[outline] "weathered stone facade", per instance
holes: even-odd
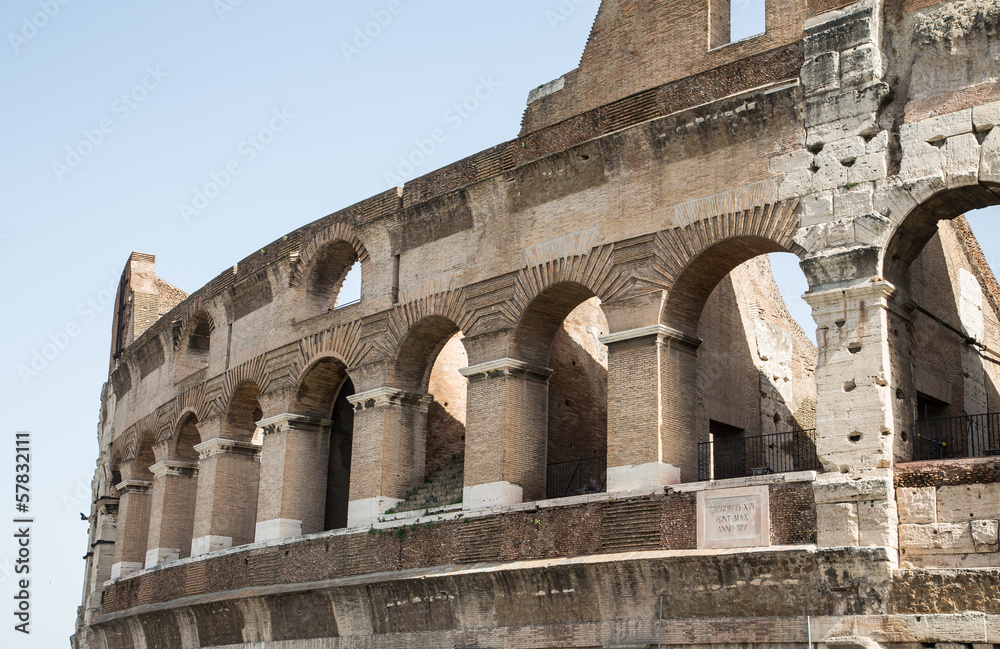
[[[765,34],[730,44],[727,1],[604,0],[579,68],[531,93],[518,138],[302,227],[240,262],[188,297],[156,276],[152,256],[134,253],[123,275],[101,416],[86,579],[75,646],[90,649],[233,647],[610,647],[693,646],[855,647],[1000,644],[999,475],[1000,425],[984,414],[999,409],[1000,290],[961,213],[1000,202],[1000,3],[993,1],[770,0]],[[784,309],[764,254],[797,254],[808,283],[819,348],[814,347]],[[335,308],[346,273],[356,263],[362,271],[361,302]],[[968,428],[942,442],[952,420]]]

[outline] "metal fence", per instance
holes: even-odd
[[[1000,413],[981,414],[919,420],[915,424],[916,431],[913,450],[913,460],[948,459],[993,456],[1000,455]]]
[[[816,429],[808,429],[758,436],[742,437],[699,443],[699,480],[713,480],[773,474],[793,471],[816,470],[822,468],[816,456]]]
[[[606,458],[601,456],[551,464],[547,466],[546,498],[556,498],[593,493],[598,493],[606,491]]]

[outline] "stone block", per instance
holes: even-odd
[[[1000,518],[1000,484],[981,484],[950,486],[943,486],[938,488],[936,505],[938,522],[959,522],[963,523],[973,520],[990,520]]]
[[[1000,183],[1000,128],[994,128],[986,137],[981,147],[981,156],[979,174],[979,178],[981,182],[985,182]]]
[[[903,140],[912,137],[924,142],[933,142],[972,132],[973,126],[972,109],[970,108],[905,124],[900,129],[900,135]]]
[[[825,481],[818,480],[814,486],[815,499],[818,504],[880,500],[889,500],[893,494],[892,478],[886,477],[875,477],[853,478],[837,475],[824,474]]]
[[[872,41],[873,36],[871,15],[860,14],[831,23],[827,26],[820,26],[807,36],[804,42],[807,56],[815,56],[823,52],[848,50]]]
[[[875,546],[896,548],[898,544],[898,519],[895,501],[889,500],[877,500],[875,501],[862,501],[858,503],[859,545],[863,547]]]
[[[974,107],[972,116],[974,129],[978,132],[987,131],[997,126],[1000,126],[1000,101]]]
[[[936,523],[928,525],[919,525],[905,524],[899,526],[899,547],[915,554],[953,554],[972,553],[976,551],[970,523]]]
[[[838,52],[824,52],[805,62],[802,68],[801,75],[802,82],[807,96],[811,96],[830,92],[838,89],[840,84],[840,57]]]
[[[826,231],[828,245],[835,247],[845,247],[855,243],[855,234],[854,223],[852,219],[842,219],[824,226]]]
[[[873,45],[868,43],[842,53],[840,57],[841,82],[844,87],[859,87],[869,84],[874,80],[877,61],[880,55],[878,49]]]
[[[852,184],[876,181],[886,177],[888,174],[888,160],[886,151],[880,151],[859,156],[848,169],[848,183]]]
[[[933,524],[937,522],[937,491],[935,487],[925,487],[917,488],[906,487],[896,489],[898,514],[900,523],[907,524]]]
[[[834,212],[834,195],[832,190],[805,195],[801,198],[799,203],[801,216],[800,226],[805,227],[825,223],[832,219]]]
[[[807,171],[812,163],[814,155],[807,150],[802,149],[771,158],[769,162],[769,169],[772,173],[779,174],[786,174],[801,171]]]
[[[874,212],[873,196],[874,188],[874,183],[865,183],[848,188],[844,186],[833,191],[835,212],[836,216],[841,219],[850,218]]]
[[[906,182],[913,182],[925,178],[940,178],[942,189],[944,186],[946,163],[945,153],[943,149],[927,142],[911,133],[905,137],[901,138],[902,152],[900,175]]]
[[[971,532],[976,552],[987,553],[997,552],[1000,548],[1000,539],[998,539],[998,520],[977,520],[971,522]]]
[[[884,130],[880,131],[866,143],[866,153],[868,154],[886,151],[888,147],[890,135],[888,131]]]
[[[808,170],[789,173],[783,176],[778,192],[779,201],[798,197],[814,192],[814,174]]]
[[[822,547],[858,546],[859,536],[857,503],[847,503],[825,504],[817,506],[817,542]]]
[[[889,219],[879,214],[873,213],[864,214],[855,218],[855,236],[857,243],[867,245],[879,245],[885,240],[886,234],[890,230],[891,223]]]
[[[975,134],[970,133],[948,138],[945,149],[947,176],[947,187],[952,188],[978,184],[978,179],[981,156],[979,143]]]

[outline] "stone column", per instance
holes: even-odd
[[[145,565],[146,569],[190,556],[196,501],[198,467],[196,463],[173,460],[164,460],[150,467],[154,477],[152,489],[152,509]]]
[[[895,288],[886,281],[874,279],[866,283],[845,288],[812,291],[804,297],[812,308],[817,327],[818,358],[816,374],[817,392],[817,454],[826,472],[818,477],[814,487],[817,505],[818,545],[825,547],[850,546],[870,546],[897,547],[897,517],[891,473],[896,447],[905,443],[896,421],[894,410],[908,408],[907,386],[895,384],[905,373],[897,350],[893,349],[892,320],[900,316],[891,305]]]
[[[609,349],[608,397],[608,456],[607,491],[647,490],[670,484],[695,480],[697,475],[697,402],[697,349],[702,341],[696,337],[659,324],[607,335],[600,339]]]
[[[112,568],[115,561],[115,546],[117,531],[118,514],[120,510],[120,499],[108,496],[100,498],[95,506],[96,523],[94,527],[91,543],[91,566],[90,581],[87,587],[90,593],[99,595],[105,583],[112,579]]]
[[[215,438],[193,447],[200,455],[195,517],[191,556],[197,556],[217,550],[250,543],[254,539],[260,464],[258,447],[250,443],[227,439]]]
[[[129,576],[143,570],[145,560],[151,501],[150,493],[151,481],[128,479],[115,486],[120,495],[119,504],[119,513],[115,538],[114,562],[111,569],[111,580]]]
[[[323,531],[324,526],[329,458],[330,428],[332,421],[315,417],[285,413],[261,421],[256,424],[265,431],[261,453],[261,472],[255,542],[294,537]]]
[[[546,495],[548,401],[548,379],[553,370],[531,365],[519,360],[505,358],[472,366],[459,371],[469,379],[468,388],[463,508],[469,510],[543,499]]]
[[[432,399],[429,395],[411,393],[393,388],[384,387],[352,395],[348,400],[355,406],[348,527],[367,527],[387,510],[403,500],[407,491],[424,479],[427,412]]]

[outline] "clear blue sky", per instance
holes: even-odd
[[[1,4],[4,145],[0,165],[0,263],[8,310],[1,326],[6,351],[0,387],[8,402],[4,453],[0,454],[0,483],[13,491],[13,432],[33,431],[33,513],[37,518],[33,548],[33,634],[27,639],[13,632],[9,612],[0,616],[0,645],[47,648],[67,647],[82,589],[87,526],[78,513],[88,512],[101,387],[107,376],[112,294],[130,251],[156,253],[158,275],[189,292],[198,289],[225,268],[290,230],[388,188],[387,178],[416,140],[445,125],[445,112],[486,80],[497,89],[415,172],[425,173],[517,135],[527,92],[577,66],[599,0],[537,0],[404,2],[376,37],[344,50],[389,1],[276,3],[259,0],[176,0],[172,2],[9,0]],[[241,172],[197,214],[182,214],[181,204],[192,205],[196,191],[234,160]],[[11,535],[0,535],[0,610],[8,611],[13,593]],[[52,343],[60,348],[26,380],[17,370]],[[736,22],[734,37],[761,31],[750,3],[737,5],[749,17]],[[39,10],[39,2],[59,5],[40,29],[21,31]],[[269,142],[255,145],[247,139],[272,125],[282,127]],[[1,529],[9,530],[13,502],[0,506]],[[806,289],[792,283],[784,271],[781,284],[788,296]]]

